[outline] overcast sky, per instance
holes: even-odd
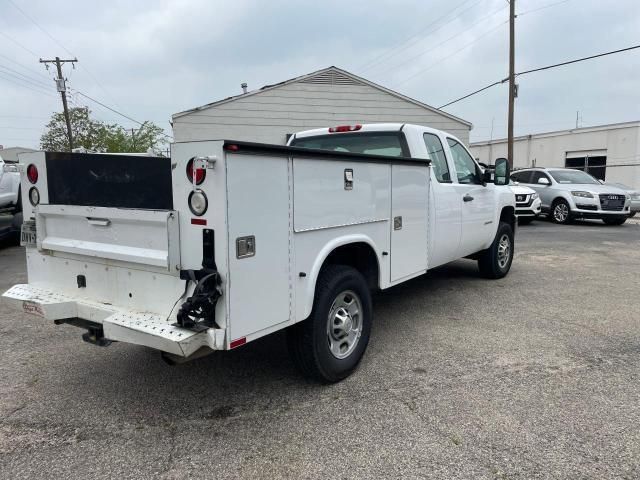
[[[506,0],[402,0],[300,1],[268,0],[96,1],[0,0],[0,145],[36,147],[51,112],[62,110],[52,76],[37,59],[78,56],[78,68],[64,67],[69,86],[141,121],[152,120],[170,131],[170,114],[240,93],[240,82],[248,82],[250,90],[334,65],[436,107],[508,75],[508,5]],[[516,135],[575,127],[577,110],[581,126],[640,120],[640,49],[633,51],[520,77],[516,113]],[[517,0],[516,45],[516,72],[640,43],[640,2],[636,0]],[[501,85],[445,109],[474,123],[471,140],[489,139],[493,122],[493,138],[506,136],[507,85]],[[72,105],[88,105],[97,118],[130,127],[135,125],[76,94],[71,96]]]

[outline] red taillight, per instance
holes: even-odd
[[[334,127],[330,127],[329,130],[330,133],[347,132],[356,131],[361,129],[363,125],[359,124],[355,124],[357,125],[343,125]]]
[[[30,182],[30,183],[34,184],[37,182],[38,178],[38,172],[37,168],[34,164],[30,164],[27,168],[27,177]]]
[[[246,337],[241,337],[241,338],[234,340],[230,342],[230,349],[234,349],[235,348],[246,344]]]
[[[226,144],[225,146],[224,144],[224,149],[227,151],[237,152],[239,150],[239,146],[235,144]]]
[[[193,176],[195,170],[195,179],[196,185],[200,185],[204,181],[206,174],[206,170],[201,168],[197,169],[194,169],[194,159],[191,159],[187,164],[186,173],[190,183],[193,183],[194,179]]]

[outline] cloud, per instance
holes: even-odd
[[[84,92],[140,120],[152,120],[169,129],[170,114],[240,93],[240,82],[248,82],[251,90],[334,64],[437,107],[442,104],[507,75],[507,33],[505,0],[409,1],[333,1],[311,2],[239,0],[233,2],[197,0],[167,1],[57,2],[14,2],[62,45],[51,39],[8,2],[0,2],[0,32],[23,45],[24,49],[0,36],[0,66],[12,68],[42,82],[52,96],[45,96],[40,88],[0,72],[0,144],[35,146],[50,113],[61,108],[51,77],[38,62],[38,57],[77,55],[80,64],[75,71],[65,67],[70,87]],[[516,107],[516,134],[570,127],[575,123],[575,110],[581,110],[585,124],[593,124],[640,119],[640,94],[637,88],[640,72],[638,51],[519,78],[520,92]],[[572,0],[517,18],[517,69],[528,68],[635,44],[640,26],[640,7],[635,0],[620,0],[614,9],[605,2]],[[446,110],[475,123],[472,139],[488,139],[493,122],[494,138],[506,133],[506,86],[502,85],[452,106]],[[128,121],[89,102],[97,117],[131,126]],[[518,1],[518,11],[523,13],[558,1]],[[16,61],[33,70],[24,70]]]

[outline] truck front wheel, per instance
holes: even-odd
[[[305,320],[289,328],[287,334],[287,339],[290,352],[298,368],[307,376],[328,383],[338,382],[351,374],[357,367],[365,352],[369,339],[372,320],[372,310],[370,290],[364,277],[355,269],[344,265],[328,265],[322,269],[317,281],[315,298],[311,315]]]
[[[514,237],[513,230],[510,224],[505,222],[500,222],[496,235],[493,242],[489,248],[480,253],[478,260],[478,264],[480,272],[485,278],[496,279],[504,277],[509,271],[512,263],[514,252]]]

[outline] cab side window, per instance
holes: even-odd
[[[457,174],[458,182],[462,184],[481,184],[475,161],[461,144],[452,138],[447,139],[451,151]]]
[[[514,172],[511,176],[511,179],[517,182],[524,183],[530,183],[531,171],[522,171],[518,172]]]
[[[432,166],[437,180],[441,183],[451,183],[451,177],[444,150],[441,142],[437,135],[428,133],[424,133],[424,141],[430,158],[432,162]]]

